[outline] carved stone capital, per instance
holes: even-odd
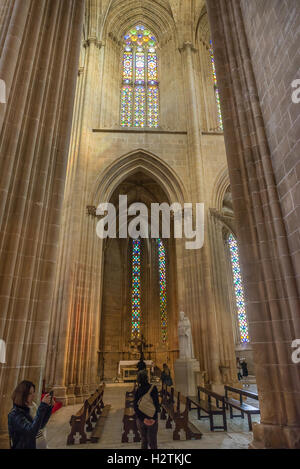
[[[184,52],[189,49],[193,52],[196,52],[197,50],[194,46],[192,42],[191,42],[188,41],[183,43],[182,47],[179,47],[179,49],[180,53]]]
[[[102,41],[100,41],[95,37],[90,37],[83,42],[83,46],[84,48],[88,48],[91,44],[93,44],[98,48],[100,49],[103,46]]]

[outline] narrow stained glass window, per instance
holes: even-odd
[[[131,337],[132,339],[140,337],[141,310],[141,239],[133,239],[132,262],[132,316]]]
[[[134,125],[137,127],[145,127],[145,123],[146,115],[145,111],[146,105],[145,93],[145,89],[143,86],[139,86],[135,88],[135,92],[134,121]]]
[[[228,243],[230,251],[232,271],[233,275],[233,279],[238,317],[240,333],[240,338],[242,343],[248,343],[249,341],[248,323],[247,318],[245,306],[243,285],[240,267],[238,246],[236,240],[231,233],[228,238]]]
[[[212,41],[210,41],[210,54],[213,72],[213,78],[214,86],[216,101],[218,117],[218,124],[219,130],[223,131],[223,122],[221,108],[220,99],[220,95],[217,80],[214,55],[212,44]]]
[[[150,50],[148,53],[148,83],[149,81],[151,85],[157,84],[158,77],[157,62],[157,55],[155,51],[155,49],[150,49],[154,51],[151,52]]]
[[[167,328],[168,324],[167,309],[167,294],[166,271],[166,255],[164,245],[162,239],[157,239],[158,247],[158,252],[159,274],[159,280],[160,302],[160,314],[161,330],[162,342],[166,344],[167,338]]]
[[[132,87],[128,85],[124,85],[122,88],[121,93],[121,125],[124,126],[128,126],[128,127],[132,125],[132,112],[133,98],[133,94]]]
[[[128,32],[124,37],[123,65],[122,78],[121,99],[120,122],[121,126],[126,127],[137,127],[142,128],[147,126],[151,128],[157,128],[159,125],[159,93],[158,70],[157,43],[156,37],[143,25],[139,24]]]
[[[145,54],[142,52],[137,52],[135,56],[135,83],[137,84],[144,85],[145,81]]]
[[[125,49],[124,53],[123,72],[123,78],[124,82],[128,84],[129,83],[132,81],[133,71],[133,56],[132,51],[126,51]]]
[[[147,98],[148,102],[148,126],[151,127],[158,127],[159,102],[159,95],[158,88],[155,86],[149,86],[148,89],[148,94]]]

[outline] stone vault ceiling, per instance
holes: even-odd
[[[178,45],[181,46],[183,42],[195,42],[197,28],[202,17],[201,29],[205,30],[207,21],[207,14],[203,20],[203,10],[205,7],[205,0],[93,0],[86,0],[86,8],[85,37],[95,37],[99,40],[104,40],[108,34],[118,41],[122,41],[122,35],[136,23],[143,22],[157,37],[160,43],[167,39],[172,35],[177,37]]]

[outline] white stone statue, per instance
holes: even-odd
[[[194,355],[193,342],[191,330],[191,324],[189,318],[184,315],[186,314],[182,311],[179,315],[180,315],[180,319],[178,323],[179,350],[179,359],[194,359]]]

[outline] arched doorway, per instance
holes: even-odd
[[[176,251],[173,239],[151,238],[150,227],[151,203],[169,203],[168,197],[157,181],[143,171],[139,170],[128,177],[113,191],[110,201],[119,212],[119,195],[127,195],[128,207],[133,203],[142,203],[148,208],[149,238],[134,240],[130,237],[123,239],[118,236],[113,239],[107,238],[103,244],[104,252],[102,310],[100,331],[99,364],[101,379],[112,379],[118,373],[118,365],[120,360],[130,360],[135,358],[133,347],[130,341],[134,334],[143,335],[146,343],[145,358],[154,361],[156,367],[161,368],[163,363],[168,362],[171,368],[177,356],[176,322],[177,318],[177,296],[175,262]],[[134,311],[134,305],[138,302],[138,311]],[[138,291],[134,293],[135,283]],[[133,217],[128,217],[129,224]],[[137,266],[135,270],[135,259]]]

